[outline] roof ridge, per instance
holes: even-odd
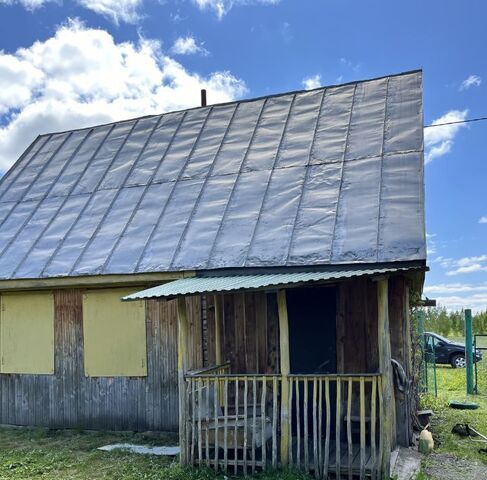
[[[382,79],[408,75],[421,72],[422,73],[422,68],[418,68],[397,73],[346,82],[342,83],[325,85],[312,89],[300,89],[247,98],[212,104],[205,106],[197,106],[155,114],[151,114],[119,120],[72,129],[48,132],[38,135],[37,139],[44,136],[73,132],[128,122],[141,120],[143,119],[190,111],[192,110],[224,106],[249,102],[289,95],[296,95],[302,93],[311,92],[323,89],[335,88],[380,80]]]

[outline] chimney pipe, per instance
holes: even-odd
[[[202,107],[206,107],[207,105],[207,94],[206,89],[201,89],[201,105]]]

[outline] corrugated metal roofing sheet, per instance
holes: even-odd
[[[422,269],[419,267],[388,267],[386,268],[373,268],[326,271],[299,272],[245,275],[198,277],[180,279],[135,293],[124,297],[124,301],[145,299],[171,297],[216,292],[226,292],[238,290],[254,290],[269,287],[346,279],[354,277],[378,275],[403,271]]]
[[[422,72],[412,72],[395,76],[165,114],[39,137],[0,182],[0,279],[32,278],[244,267],[366,263],[425,259],[423,172]]]

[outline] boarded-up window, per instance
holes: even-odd
[[[95,290],[84,293],[83,298],[84,359],[85,376],[147,376],[147,371],[146,331],[145,318],[145,305],[143,301],[127,302],[121,302],[121,297],[138,290],[132,289],[112,289],[108,290]]]
[[[34,374],[54,374],[54,312],[53,297],[50,292],[27,293],[15,294],[2,294],[1,299],[0,330],[0,345],[1,359],[0,372],[5,373]]]

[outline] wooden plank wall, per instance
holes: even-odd
[[[89,378],[84,376],[83,357],[82,302],[82,290],[69,289],[54,291],[55,313],[55,375],[32,375],[0,374],[0,424],[43,426],[53,428],[78,428],[116,430],[177,430],[178,408],[177,361],[177,326],[175,301],[147,301],[146,309],[148,377],[107,377]],[[202,344],[199,296],[188,299],[188,310],[191,320],[192,344],[190,350],[193,356],[191,360],[194,367],[202,366]]]
[[[392,358],[398,361],[403,367],[408,378],[412,371],[410,318],[409,305],[409,291],[407,280],[403,277],[395,277],[390,279],[389,284],[389,311],[391,342],[391,350]],[[396,389],[395,395],[396,413],[396,440],[399,445],[405,446],[409,446],[412,440],[413,432],[411,426],[410,410],[411,392],[400,392]]]
[[[339,373],[373,373],[378,371],[379,367],[378,355],[377,308],[377,284],[369,279],[357,279],[339,284],[337,304],[337,364]],[[391,356],[403,365],[407,375],[411,373],[411,346],[409,316],[409,289],[406,278],[399,276],[389,278],[389,318],[391,341]],[[407,395],[396,390],[395,400],[396,406],[396,443],[405,446],[409,446],[412,435],[411,420],[409,416],[409,399]]]
[[[360,278],[338,284],[337,315],[337,365],[338,373],[376,373],[379,367],[378,354],[377,317],[377,288],[376,283],[364,278]]]
[[[279,332],[276,293],[248,292],[220,295],[216,297],[220,303],[223,320],[221,325],[222,339],[222,359],[231,362],[232,373],[279,373]],[[210,294],[207,298],[207,322],[205,347],[207,351],[207,365],[215,365],[215,335],[214,296]]]

